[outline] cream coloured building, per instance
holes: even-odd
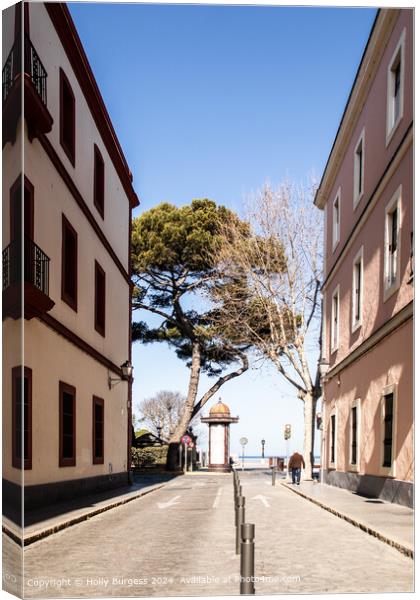
[[[23,485],[25,509],[128,483],[130,476],[131,382],[122,366],[131,362],[131,339],[130,230],[132,209],[138,204],[130,172],[66,4],[52,3],[21,3],[3,12],[3,425],[3,489],[6,501],[17,506]],[[22,92],[24,96],[24,119],[20,113]],[[24,57],[19,51],[24,36]]]
[[[323,288],[324,325],[323,338],[323,355],[327,368],[323,386],[323,428],[322,472],[324,482],[367,495],[411,506],[413,501],[413,269],[413,9],[380,9],[377,15],[314,202],[325,214],[325,268]]]

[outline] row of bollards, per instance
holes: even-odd
[[[236,554],[241,554],[240,565],[240,595],[250,595],[255,594],[254,577],[255,579],[255,545],[254,541],[255,535],[255,525],[250,523],[245,523],[245,498],[242,494],[242,487],[240,483],[238,472],[234,470],[233,473],[236,534]]]

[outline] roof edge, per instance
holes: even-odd
[[[378,9],[378,10],[347,101],[321,180],[314,199],[314,205],[323,210],[331,192],[332,185],[343,160],[345,151],[365,101],[382,56],[400,12],[400,9]]]
[[[132,184],[133,178],[110,118],[103,99],[76,28],[66,3],[45,2],[44,5],[55,28],[83,92],[92,115],[96,124],[125,191],[130,201],[131,209],[139,205],[139,200]]]

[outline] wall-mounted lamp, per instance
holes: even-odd
[[[128,360],[120,367],[122,372],[122,378],[112,378],[109,372],[108,373],[108,386],[111,391],[112,387],[116,385],[122,381],[128,381],[130,380],[132,376],[133,368],[132,364]]]

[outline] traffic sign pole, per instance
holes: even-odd
[[[185,457],[184,468],[184,473],[188,472],[187,471],[187,467],[188,455],[187,449],[188,445],[192,443],[192,438],[188,435],[186,434],[181,437],[181,442],[184,446]]]
[[[248,439],[244,437],[241,437],[239,441],[242,446],[242,472],[244,469],[244,450],[245,446],[248,442]]]

